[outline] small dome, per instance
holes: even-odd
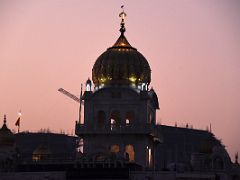
[[[4,116],[4,123],[1,129],[0,130],[0,146],[10,146],[14,145],[15,141],[14,135],[11,131],[10,128],[9,130],[6,124],[6,116]]]
[[[159,109],[159,103],[157,95],[153,89],[152,87],[148,93],[152,101],[154,108]]]
[[[92,79],[95,86],[104,85],[136,85],[144,83],[149,85],[151,81],[151,71],[148,62],[144,56],[139,52],[138,52],[136,48],[132,47],[124,35],[125,30],[125,26],[124,17],[127,15],[123,12],[118,16],[122,17],[121,27],[120,32],[122,33],[114,45],[106,50],[106,51],[99,56],[94,65],[92,71]]]
[[[97,86],[103,84],[127,84],[125,85],[134,84],[145,83],[150,84],[151,78],[151,72],[150,67],[147,61],[144,56],[129,44],[127,40],[123,34],[121,35],[115,44],[111,47],[106,50],[103,54],[99,56],[94,65],[92,71],[92,75],[93,83]]]
[[[91,84],[91,81],[88,77],[88,81],[87,79],[86,84]]]

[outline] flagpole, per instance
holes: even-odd
[[[81,118],[82,104],[82,83],[81,85],[81,90],[80,97],[80,101],[79,114],[79,122],[81,125]]]
[[[22,116],[21,109],[18,113],[18,121],[19,119],[18,126],[18,134],[20,131],[20,122],[21,114]]]

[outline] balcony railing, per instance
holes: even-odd
[[[158,126],[151,124],[130,124],[122,125],[110,124],[102,126],[96,125],[88,125],[77,123],[76,124],[75,129],[75,133],[79,136],[93,135],[108,134],[135,134],[133,135],[139,134],[146,135],[150,135],[159,140],[159,142],[162,138],[160,129]]]

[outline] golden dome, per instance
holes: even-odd
[[[132,47],[124,35],[125,29],[124,24],[124,19],[122,19],[120,33],[121,31],[121,35],[113,46],[109,48],[103,53],[99,56],[94,65],[92,71],[92,79],[95,86],[106,85],[137,85],[143,83],[150,84],[151,80],[151,72],[150,67],[145,57],[139,52],[138,52],[136,48]]]

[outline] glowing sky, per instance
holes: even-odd
[[[42,128],[49,128],[56,132],[63,130],[71,134],[74,130],[75,121],[78,117],[78,104],[56,90],[61,87],[77,95],[80,93],[80,83],[84,83],[88,77],[91,77],[91,69],[97,57],[115,42],[119,35],[119,17],[120,7],[123,3],[127,14],[126,23],[126,35],[131,45],[137,48],[148,60],[152,70],[152,85],[158,95],[161,109],[157,118],[162,124],[173,125],[177,122],[178,126],[184,126],[187,122],[195,128],[204,129],[211,123],[214,134],[223,141],[233,158],[235,152],[240,152],[240,79],[240,0],[195,0],[170,0],[140,1],[136,0],[126,1],[109,1],[51,0],[0,0],[0,116],[7,114],[7,122],[9,127],[16,130],[15,124],[18,110],[22,110],[21,130],[37,131]]]

